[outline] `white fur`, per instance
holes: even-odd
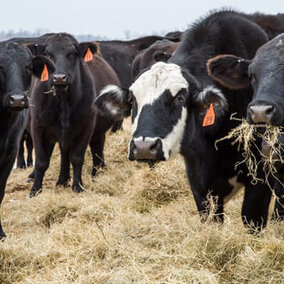
[[[116,97],[116,99],[121,101],[123,98],[123,92],[121,88],[115,85],[110,85],[112,84],[105,86],[100,92],[99,96],[105,95],[105,94],[109,93],[113,93]]]
[[[228,106],[227,100],[221,90],[213,86],[207,86],[203,91],[198,94],[198,100],[201,102],[205,101],[207,93],[211,93],[210,92],[215,94],[221,99],[217,102],[219,102],[221,107],[223,108],[227,108]]]
[[[137,104],[137,116],[136,116],[132,126],[132,134],[134,133],[137,127],[138,120],[143,106],[147,105],[151,105],[168,89],[173,97],[182,89],[188,89],[188,83],[182,74],[180,66],[173,64],[161,62],[156,62],[151,68],[151,69],[142,74],[131,86],[130,89],[135,97]]]

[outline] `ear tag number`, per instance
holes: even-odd
[[[203,120],[203,124],[201,125],[204,127],[209,126],[214,124],[215,120],[215,113],[213,105],[213,103],[211,103],[207,112]]]
[[[46,65],[45,63],[41,76],[41,82],[43,82],[47,81],[49,77],[48,70]]]
[[[88,48],[85,54],[84,61],[87,62],[94,60],[93,59],[93,55],[90,49],[91,48]]]

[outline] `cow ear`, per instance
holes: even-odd
[[[213,86],[208,86],[200,92],[195,96],[195,102],[198,107],[199,113],[203,120],[202,126],[207,126],[211,125],[215,123],[215,119],[218,119],[218,117],[222,117],[226,112],[228,109],[228,105],[227,100],[222,92],[218,89]]]
[[[115,85],[107,85],[100,93],[98,97],[96,98],[95,103],[97,107],[101,112],[101,113],[109,115],[116,119],[120,119],[124,117],[126,117],[130,115],[132,103],[131,101],[131,97],[132,97],[128,89],[126,89],[119,87]]]
[[[39,78],[41,78],[42,81],[47,81],[49,77],[50,74],[54,73],[55,69],[55,67],[51,60],[44,56],[37,56],[33,58],[32,63],[33,67],[32,71],[35,76]]]
[[[166,52],[161,51],[157,51],[153,54],[153,58],[154,58],[156,62],[163,61],[163,62],[167,62],[168,60],[171,56],[171,55]]]
[[[242,89],[246,88],[250,86],[250,82],[248,74],[248,68],[251,61],[236,56],[230,55],[219,55],[219,56],[212,58],[207,61],[207,71],[208,75],[212,77],[212,78],[223,86],[229,89],[236,90]]]
[[[99,43],[93,42],[83,42],[78,45],[78,53],[80,57],[84,58],[85,62],[88,62],[92,60],[93,59],[93,55],[99,54]]]
[[[28,48],[29,48],[33,55],[36,56],[44,54],[45,50],[45,47],[43,45],[37,44],[23,44]]]

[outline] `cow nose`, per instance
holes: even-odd
[[[257,105],[253,106],[250,106],[249,109],[249,113],[251,120],[255,123],[263,123],[270,124],[271,122],[271,120],[275,112],[275,110],[274,106],[270,105]]]
[[[153,139],[155,140],[150,140],[138,141],[132,140],[131,143],[130,150],[131,152],[129,156],[130,160],[156,160],[159,153],[161,152],[162,148],[162,143],[160,139]]]
[[[10,95],[10,107],[15,108],[27,108],[28,106],[28,100],[26,96],[21,94],[13,94],[15,95]]]
[[[67,75],[63,73],[57,73],[59,74],[54,74],[52,77],[54,86],[55,85],[66,85],[67,83]]]

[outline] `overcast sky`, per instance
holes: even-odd
[[[68,32],[75,35],[86,34],[100,35],[110,38],[125,38],[127,30],[132,37],[141,34],[146,34],[159,33],[176,30],[184,30],[193,21],[206,14],[210,9],[214,9],[222,7],[229,7],[236,8],[245,12],[252,12],[259,11],[265,13],[284,13],[284,7],[283,0],[175,0],[101,0],[64,0],[6,0],[1,2],[0,27],[0,31],[7,31],[11,30],[18,31],[21,29],[33,32],[39,29],[49,32]]]

